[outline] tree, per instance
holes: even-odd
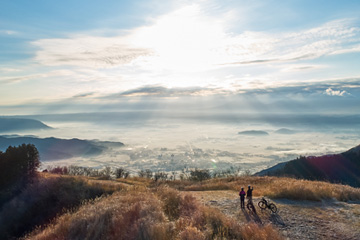
[[[0,152],[0,191],[10,189],[14,187],[21,187],[29,183],[33,182],[37,175],[37,170],[40,166],[39,154],[37,148],[32,144],[23,144],[17,147],[9,146],[5,152],[6,153]]]
[[[115,177],[118,178],[122,178],[124,177],[125,179],[125,174],[126,172],[124,168],[116,168],[115,171]]]
[[[149,169],[144,170],[146,171],[142,170],[138,172],[139,177],[147,178],[151,179],[153,175],[152,171]]]
[[[206,180],[211,178],[211,175],[209,170],[207,169],[202,170],[196,169],[194,171],[190,171],[190,180],[195,181],[201,181]]]

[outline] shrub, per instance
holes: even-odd
[[[138,172],[138,176],[142,178],[146,178],[151,179],[153,176],[153,174],[151,170],[149,169],[145,169],[147,170],[141,170]]]
[[[205,240],[205,234],[195,227],[189,226],[188,226],[181,232],[180,232],[179,236],[181,240]]]
[[[93,184],[87,184],[83,179],[68,177],[59,177],[53,178],[41,179],[37,182],[30,185],[20,194],[4,205],[0,213],[0,236],[15,237],[19,237],[25,232],[29,231],[35,226],[47,223],[59,214],[65,209],[70,209],[78,206],[85,200],[94,198],[100,196],[105,193],[112,193],[112,190],[104,189],[101,185]]]
[[[163,208],[164,212],[168,217],[170,220],[174,220],[179,218],[180,214],[180,211],[181,197],[177,191],[171,188],[167,187],[162,187],[157,190],[157,192],[163,202]]]
[[[283,239],[280,234],[276,231],[274,229],[271,225],[266,225],[262,227],[255,223],[250,223],[241,227],[242,237],[244,239],[250,239],[265,240],[269,239],[274,240]]]
[[[115,171],[115,177],[118,178],[126,178],[128,177],[130,173],[123,168],[116,168]]]
[[[59,166],[53,167],[49,166],[47,169],[47,171],[54,174],[67,175],[69,172],[67,167],[65,166],[63,167]]]
[[[195,181],[203,181],[211,178],[211,176],[210,171],[206,169],[204,170],[194,169],[196,170],[190,171],[190,180]]]
[[[154,180],[155,182],[159,180],[166,180],[168,178],[168,174],[164,172],[156,172],[154,175]]]
[[[27,239],[41,240],[64,239],[130,239],[154,239],[165,240],[174,238],[172,234],[173,225],[165,220],[166,218],[162,211],[161,202],[151,193],[145,190],[145,192],[134,191],[123,193],[116,193],[109,197],[84,204],[77,212],[72,213],[68,213],[60,217],[52,224],[48,226],[43,230],[36,231],[27,237]]]

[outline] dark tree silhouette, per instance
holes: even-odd
[[[39,154],[37,148],[32,144],[23,144],[17,147],[9,146],[5,152],[0,152],[0,196],[4,197],[4,195],[11,195],[23,188],[26,184],[31,183],[34,181],[37,175],[37,170],[40,165]]]

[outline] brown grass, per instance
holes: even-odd
[[[270,226],[262,227],[252,224],[238,223],[233,219],[228,217],[216,209],[200,205],[195,198],[190,195],[183,196],[177,191],[168,187],[160,187],[159,189],[152,191],[145,189],[130,190],[119,192],[104,198],[99,198],[93,201],[87,202],[76,212],[69,212],[56,219],[53,223],[44,228],[39,228],[31,234],[26,237],[26,239],[40,240],[55,239],[162,239],[263,239],[281,239],[277,231]]]
[[[248,238],[244,235],[245,227],[249,224],[239,223],[233,219],[225,215],[216,209],[201,205],[197,202],[196,198],[189,194],[181,196],[179,192],[168,187],[159,187],[156,192],[159,197],[163,200],[163,207],[164,211],[169,217],[175,221],[175,234],[178,239],[265,239],[252,236]],[[280,235],[271,227],[262,228],[262,226],[253,231],[258,231],[260,236],[272,236],[272,239],[281,239]],[[251,224],[250,229],[254,228]]]
[[[319,201],[323,199],[336,199],[340,201],[360,200],[360,189],[342,185],[332,184],[324,182],[299,180],[288,178],[266,177],[234,177],[218,179],[213,179],[201,182],[181,181],[170,181],[155,183],[148,179],[138,178],[130,178],[117,181],[99,181],[86,178],[87,185],[100,184],[99,187],[113,190],[117,187],[128,186],[112,195],[85,202],[77,211],[69,212],[55,219],[52,224],[39,228],[28,236],[27,239],[151,239],[258,239],[281,239],[280,234],[270,225],[262,226],[252,223],[238,222],[222,213],[216,209],[201,205],[191,194],[182,194],[173,188],[191,191],[218,190],[231,190],[238,191],[241,186],[245,187],[250,184],[254,187],[254,196],[267,196],[273,198],[285,198],[297,200],[310,200]]]
[[[29,185],[19,194],[3,205],[0,212],[0,234],[4,239],[22,236],[26,232],[32,230],[36,225],[45,224],[67,209],[76,208],[86,200],[95,198],[104,194],[110,194],[120,189],[120,186],[114,186],[96,182],[86,181],[81,178],[73,177],[48,177],[46,178],[41,178],[37,181]]]
[[[259,177],[248,176],[244,177],[236,177],[213,179],[201,182],[194,182],[186,181],[182,187],[178,182],[173,183],[169,182],[168,184],[181,190],[190,191],[228,190],[239,191],[241,187],[247,188],[248,184],[254,187],[254,196],[267,196],[271,198],[285,198],[295,200],[303,200],[320,201],[324,199],[335,199],[341,201],[356,201],[360,200],[360,189],[351,187],[346,185],[328,183],[319,181],[299,180],[291,178],[267,177]]]
[[[242,230],[243,238],[246,239],[256,239],[261,240],[278,239],[282,239],[282,238],[276,230],[275,232],[273,228],[271,225],[267,225],[263,227],[261,227],[258,225],[254,223],[250,223],[242,227],[241,232]]]
[[[120,192],[106,198],[93,201],[84,205],[76,212],[66,214],[58,218],[55,223],[51,224],[42,231],[37,231],[26,238],[39,240],[52,239],[143,239],[170,239],[172,226],[166,219],[161,207],[161,203],[152,193],[148,192],[142,193],[132,191],[125,194]]]
[[[153,182],[153,180],[147,178],[135,177],[130,177],[128,178],[119,178],[115,180],[115,181],[130,185],[139,186],[149,187]]]

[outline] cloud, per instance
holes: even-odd
[[[294,72],[305,71],[319,69],[323,69],[328,67],[326,65],[314,64],[282,64],[284,65],[280,65],[281,71],[282,72]]]
[[[75,98],[85,98],[94,96],[95,92],[86,92],[88,93],[84,93],[78,94],[72,97]]]
[[[68,70],[55,70],[51,71],[42,73],[34,74],[30,74],[26,75],[26,74],[14,76],[4,77],[0,77],[0,83],[6,83],[8,84],[13,83],[17,83],[32,80],[45,79],[53,77],[58,77],[73,76],[73,72]],[[10,72],[18,72],[22,73],[23,70],[17,69]]]
[[[144,70],[154,72],[169,70],[177,72],[198,72],[230,65],[263,64],[282,62],[292,62],[307,59],[313,59],[325,55],[358,51],[360,28],[353,26],[353,22],[347,18],[328,22],[318,27],[294,32],[285,32],[274,34],[266,32],[246,31],[238,33],[229,32],[228,15],[234,14],[230,12],[222,15],[211,15],[198,4],[193,4],[155,18],[145,26],[132,29],[119,36],[109,37],[98,37],[90,35],[76,36],[60,39],[41,39],[32,43],[39,48],[34,59],[45,65],[57,66],[62,65],[84,66],[98,68],[120,66],[131,63],[138,70]]]
[[[169,88],[162,86],[146,86],[137,88],[114,94],[109,95],[103,98],[109,98],[130,97],[148,96],[157,97],[171,97],[192,96],[206,96],[218,94],[222,94],[223,95],[228,93],[227,91],[219,88],[203,88],[197,87],[175,88]]]
[[[36,52],[35,60],[43,65],[52,66],[60,66],[65,65],[96,68],[103,68],[127,64],[131,62],[138,57],[150,54],[150,50],[143,48],[138,48],[130,47],[122,37],[115,37],[111,38],[87,36],[83,36],[81,37],[76,37],[64,39],[42,39],[32,42],[32,44],[41,49]]]
[[[235,48],[241,46],[250,52],[246,51],[235,53],[238,57],[244,59],[241,61],[226,63],[227,64],[262,64],[267,63],[290,62],[309,59],[314,59],[324,55],[330,55],[347,53],[359,51],[359,46],[360,28],[351,26],[353,25],[352,20],[344,19],[337,20],[328,22],[318,27],[297,32],[280,33],[276,35],[263,33],[262,39],[269,39],[263,41],[261,46],[242,46],[241,40],[245,38],[243,34],[238,35],[236,38],[239,44],[232,46]],[[257,39],[259,39],[259,33],[252,33],[249,42],[253,42]]]
[[[15,35],[19,33],[17,31],[9,30],[0,30],[0,35]]]
[[[352,46],[348,48],[339,49],[339,50],[334,51],[329,55],[336,55],[340,54],[353,53],[360,52],[360,45],[355,45],[357,46]]]
[[[44,75],[40,74],[36,74],[34,75],[21,76],[7,77],[0,77],[0,83],[4,83],[8,84],[21,82],[33,79],[38,77],[42,77]]]
[[[14,68],[4,67],[2,68],[0,68],[0,72],[4,72],[9,73],[18,72],[22,71],[18,68]]]
[[[230,89],[226,89],[219,87],[200,87],[196,86],[188,87],[168,87],[160,85],[149,85],[131,89],[112,94],[108,94],[98,98],[103,99],[113,99],[139,97],[148,97],[161,98],[174,97],[215,96],[223,97],[241,95],[255,95],[259,96],[264,95],[269,95],[271,100],[297,95],[318,97],[324,94],[334,96],[351,96],[350,91],[356,92],[360,91],[360,78],[351,78],[349,79],[329,79],[304,82],[300,81],[281,82],[271,86],[267,86],[263,88],[253,87],[253,83],[249,83],[248,88],[245,88],[241,86],[234,86]],[[303,69],[301,68],[307,69],[307,66],[302,67],[301,64],[298,68]],[[341,88],[345,90],[332,90],[336,88]]]
[[[333,88],[329,88],[325,90],[324,93],[325,94],[331,96],[343,96],[349,93],[345,92],[347,91],[335,90],[331,89]]]
[[[360,97],[360,77],[351,79],[342,79],[306,82],[295,82],[280,84],[267,88],[239,88],[232,90],[225,90],[221,88],[197,87],[176,87],[170,88],[159,85],[149,85],[115,93],[105,93],[96,89],[84,90],[67,98],[66,95],[56,96],[50,92],[51,98],[33,99],[27,99],[22,102],[8,104],[1,102],[0,109],[3,114],[31,114],[35,113],[42,114],[57,113],[106,112],[129,112],[144,111],[151,115],[155,112],[168,113],[170,117],[207,119],[212,121],[235,122],[242,121],[248,114],[257,113],[249,117],[259,116],[271,122],[288,123],[299,117],[291,117],[290,114],[316,114],[320,112],[324,114],[352,114],[357,111]],[[289,114],[282,118],[275,119],[264,116],[275,112]],[[340,97],[328,97],[328,93]],[[304,119],[304,124],[312,120]],[[149,118],[145,113],[141,117]],[[137,113],[136,117],[140,117]]]
[[[132,98],[146,96],[155,97],[210,96],[254,93],[263,95],[281,91],[289,93],[294,89],[293,96],[304,93],[303,89],[308,88],[307,94],[313,93],[321,95],[329,88],[353,93],[348,89],[351,85],[357,89],[356,82],[314,82],[312,78],[326,79],[335,68],[320,72],[310,76],[309,72],[315,69],[328,67],[314,61],[303,61],[326,55],[358,51],[360,44],[359,27],[351,20],[345,19],[328,22],[312,28],[273,32],[269,31],[255,31],[243,30],[234,33],[231,25],[236,19],[229,20],[229,15],[236,16],[233,12],[223,12],[216,15],[204,8],[203,3],[178,8],[166,14],[150,19],[142,26],[126,30],[114,29],[106,32],[108,36],[101,36],[101,31],[84,32],[80,35],[68,35],[62,38],[50,38],[34,40],[31,44],[36,47],[33,60],[40,64],[26,64],[28,67],[20,73],[7,72],[0,79],[0,83],[13,83],[31,80],[31,87],[29,81],[18,89],[24,92],[21,96],[13,94],[3,98],[13,98],[13,102],[26,101],[40,97],[44,100],[65,97],[78,100],[101,99]],[[4,94],[11,88],[15,89],[16,85],[7,84],[2,90]],[[51,73],[62,69],[69,73]],[[355,71],[350,71],[343,74],[350,74]],[[34,87],[32,90],[24,89]],[[345,88],[340,84],[346,84]],[[341,77],[341,73],[336,74]]]

